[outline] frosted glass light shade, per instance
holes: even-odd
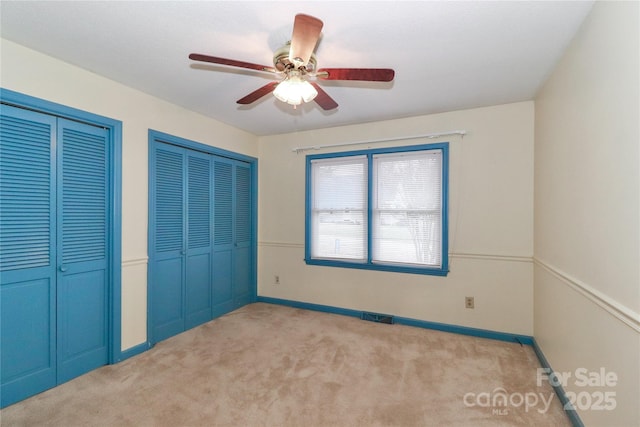
[[[304,80],[297,74],[290,74],[285,80],[278,84],[273,93],[275,97],[281,101],[295,106],[299,105],[303,102],[310,102],[318,95],[317,91],[308,81]]]

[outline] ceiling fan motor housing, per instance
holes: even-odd
[[[292,64],[289,58],[290,52],[290,46],[291,42],[289,42],[274,52],[273,62],[276,69],[279,71],[283,72],[288,69],[295,68],[295,64]],[[306,66],[300,67],[308,72],[312,72],[316,70],[317,61],[314,53],[312,53]]]

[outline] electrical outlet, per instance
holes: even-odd
[[[469,309],[473,309],[474,307],[474,297],[465,297],[465,307]]]
[[[275,285],[280,284],[280,279],[279,275],[275,275],[274,278],[274,283],[277,284]]]

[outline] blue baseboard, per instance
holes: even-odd
[[[525,345],[532,345],[533,341],[533,337],[525,335],[520,335],[454,325],[426,321],[394,316],[394,323],[409,326],[419,327],[423,328],[471,336],[498,340],[502,341],[519,343]],[[363,312],[356,310],[290,300],[258,296],[256,302],[261,302],[330,313],[344,315],[354,317],[361,318]]]
[[[531,345],[533,341],[533,337],[525,335],[513,334],[488,330],[455,325],[413,319],[401,317],[394,317],[395,323],[410,326],[418,327],[452,333],[509,342],[514,342],[523,345]]]
[[[151,344],[149,342],[145,342],[140,344],[121,352],[119,359],[115,362],[117,363],[121,362],[131,357],[135,356],[144,352],[151,348]]]
[[[565,408],[570,407],[569,400],[562,386],[558,384],[550,383],[561,403],[569,419],[574,427],[585,427],[575,409],[567,409]],[[548,361],[534,338],[532,345],[534,351],[542,367],[549,369],[549,374],[554,372]]]
[[[291,300],[282,299],[258,296],[256,300],[260,302],[278,305],[288,306],[288,307],[304,309],[342,315],[359,318],[362,312],[357,310],[347,309],[331,306],[309,303]]]

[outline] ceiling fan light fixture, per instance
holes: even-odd
[[[299,73],[291,71],[285,80],[279,83],[273,92],[274,96],[281,101],[295,106],[299,105],[303,102],[310,102],[317,96],[318,92],[309,82],[303,79]]]
[[[303,102],[315,101],[319,107],[326,111],[335,109],[339,105],[316,82],[310,83],[306,80],[306,76],[317,78],[321,81],[328,80],[362,81],[369,82],[391,82],[394,78],[395,73],[393,69],[379,68],[329,68],[317,69],[317,63],[314,51],[320,38],[323,24],[320,19],[304,14],[296,14],[294,22],[294,26],[291,41],[275,51],[273,58],[273,67],[225,58],[193,53],[188,56],[192,60],[284,75],[284,79],[280,82],[272,81],[236,101],[238,105],[248,105],[272,92],[278,100],[291,105],[295,108]]]

